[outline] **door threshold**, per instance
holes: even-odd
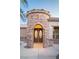
[[[34,43],[33,48],[43,48],[43,43]]]

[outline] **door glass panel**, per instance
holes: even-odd
[[[36,29],[35,31],[35,38],[39,37],[38,36],[38,33]]]
[[[39,37],[42,38],[42,31],[40,29],[39,33]]]

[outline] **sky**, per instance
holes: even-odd
[[[44,9],[50,12],[51,16],[54,17],[59,17],[59,0],[27,0],[28,4],[27,3],[27,7],[23,7],[20,3],[20,7],[23,9],[24,13],[25,15],[27,11],[34,9]],[[24,20],[20,19],[20,24],[27,24],[27,20],[28,20],[26,17],[26,21],[22,21]]]

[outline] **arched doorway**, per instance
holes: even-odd
[[[42,25],[38,24],[36,24],[34,28],[34,48],[43,48],[43,29]]]

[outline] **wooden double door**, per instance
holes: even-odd
[[[35,28],[34,31],[34,43],[43,43],[43,29],[41,28]]]

